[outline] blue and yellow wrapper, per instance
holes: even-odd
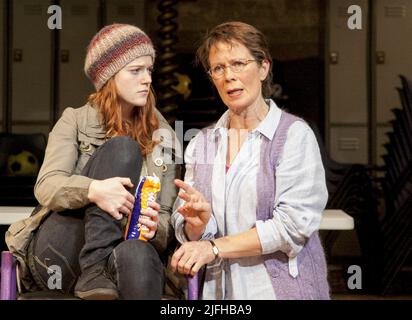
[[[124,236],[124,240],[133,239],[139,239],[144,241],[148,241],[142,234],[149,231],[147,227],[144,226],[139,223],[139,217],[142,209],[148,208],[148,202],[155,202],[157,194],[160,190],[160,179],[156,176],[143,176],[140,181],[136,189],[135,196],[135,201],[132,213],[129,215]]]

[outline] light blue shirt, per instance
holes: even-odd
[[[256,221],[257,196],[256,177],[259,169],[261,140],[264,136],[272,140],[280,120],[281,111],[271,99],[269,112],[256,129],[250,132],[226,174],[226,159],[228,144],[228,110],[216,123],[213,134],[222,135],[213,166],[212,185],[212,205],[213,215],[208,224],[202,239],[238,234],[256,227],[264,255],[280,250],[289,256],[289,272],[293,277],[298,275],[296,257],[311,234],[319,229],[322,213],[325,207],[328,195],[325,180],[325,175],[316,138],[313,132],[306,123],[298,121],[291,125],[276,171],[276,191],[273,218],[265,221]],[[208,265],[203,293],[203,299],[275,299],[276,295],[265,267],[262,256],[219,260],[213,265]],[[186,172],[185,182],[193,185],[194,148],[198,135],[189,144],[185,153]],[[182,243],[187,241],[183,229],[184,218],[176,211],[171,215],[178,241]],[[180,207],[184,203],[179,198],[175,205]]]

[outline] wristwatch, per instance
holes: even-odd
[[[213,240],[209,240],[209,242],[210,242],[212,246],[212,250],[215,256],[215,259],[219,257],[219,250],[214,241]]]

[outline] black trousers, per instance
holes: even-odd
[[[93,203],[81,209],[51,213],[42,224],[30,244],[28,258],[30,269],[36,283],[42,290],[50,290],[51,266],[58,266],[61,270],[61,291],[65,293],[72,293],[78,277],[82,271],[97,265],[106,267],[108,275],[118,287],[120,299],[160,299],[163,291],[164,274],[163,265],[156,250],[149,242],[138,240],[123,240],[124,222],[116,220]],[[82,175],[95,179],[101,180],[113,177],[129,177],[134,185],[133,192],[139,181],[142,164],[142,158],[139,146],[135,141],[128,137],[116,137],[107,141],[95,151],[83,170]]]

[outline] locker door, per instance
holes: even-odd
[[[381,0],[374,2],[374,12],[376,15],[375,35],[376,41],[376,54],[382,56],[383,60],[375,60],[375,77],[377,130],[377,161],[382,165],[382,155],[386,153],[381,144],[386,142],[385,133],[391,130],[391,126],[387,123],[395,117],[390,110],[396,107],[401,107],[400,99],[395,88],[400,86],[400,81],[398,75],[402,74],[411,79],[412,77],[412,0]]]
[[[145,2],[144,0],[137,0],[133,1],[129,0],[108,0],[106,5],[107,13],[107,24],[118,23],[123,23],[135,25],[142,29],[146,32],[144,24]]]
[[[50,111],[50,57],[51,34],[47,26],[48,15],[46,11],[51,2],[47,0],[23,0],[19,1],[13,1],[13,28],[12,97],[12,132],[43,132],[47,133],[49,129]]]
[[[94,91],[94,88],[84,73],[84,63],[86,54],[87,46],[94,35],[97,31],[98,25],[98,0],[92,0],[84,1],[82,0],[67,0],[61,1],[61,5],[63,16],[63,27],[60,33],[59,81],[59,114],[61,114],[66,107],[79,107],[85,104],[88,96]]]
[[[329,17],[328,24],[327,52],[326,79],[327,86],[326,93],[327,125],[329,129],[329,149],[331,157],[339,162],[358,163],[364,163],[368,162],[367,127],[367,112],[368,108],[367,89],[367,21],[368,0],[328,0],[328,13]],[[359,5],[362,10],[362,30],[349,30],[347,23],[349,16],[347,10],[350,5]]]

